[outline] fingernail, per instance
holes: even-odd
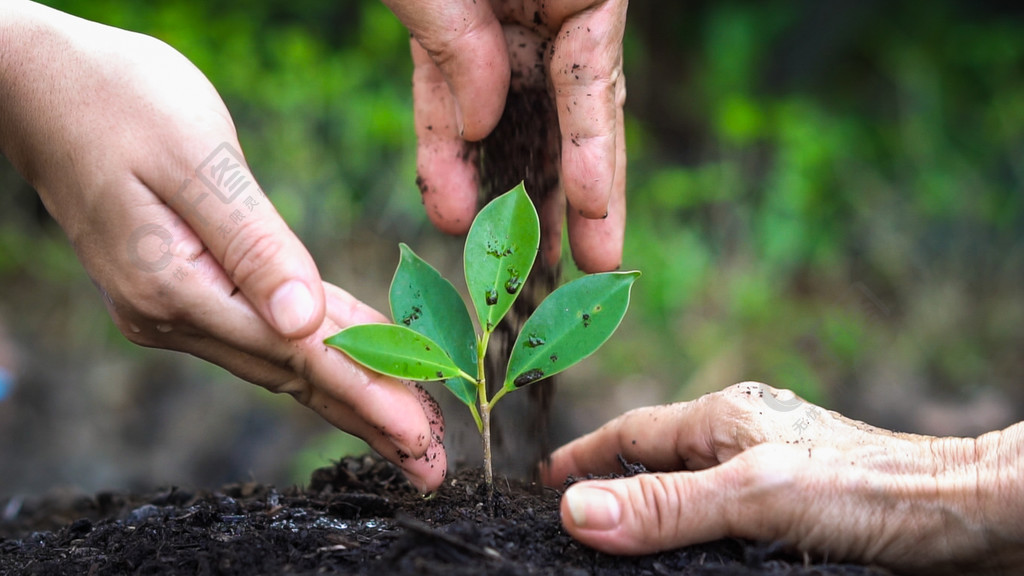
[[[568,489],[564,495],[574,524],[578,527],[593,530],[611,530],[618,526],[621,518],[621,508],[615,495],[607,490],[582,486],[573,486]]]
[[[303,282],[292,280],[280,286],[270,299],[270,312],[278,330],[283,334],[291,334],[297,332],[306,326],[313,314],[315,306],[312,294]]]

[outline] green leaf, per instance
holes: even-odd
[[[349,327],[325,340],[325,344],[338,348],[357,362],[380,373],[398,378],[421,381],[435,381],[461,376],[460,369],[442,348],[431,339],[405,326],[389,324],[363,324]]]
[[[524,324],[513,348],[509,361],[504,387],[510,390],[524,386],[562,371],[593,353],[608,339],[618,326],[628,306],[631,287],[640,273],[633,271],[588,275],[561,286],[546,298]]]
[[[493,200],[480,211],[473,223],[467,237],[464,258],[467,286],[482,328],[486,333],[490,333],[507,312],[518,295],[534,263],[539,246],[540,228],[537,213],[521,182],[515,188]]]
[[[468,374],[476,374],[476,337],[471,319],[465,304],[453,285],[428,263],[415,254],[404,242],[400,245],[401,257],[391,285],[389,297],[392,316],[396,325],[404,325],[438,343],[448,354],[458,367]],[[464,378],[458,377],[446,380],[445,385],[464,403],[471,404],[476,401],[477,387]]]

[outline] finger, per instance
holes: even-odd
[[[455,115],[455,102],[444,76],[427,53],[416,40],[411,40],[411,47],[414,65],[413,88],[415,128],[417,136],[417,181],[428,216],[438,229],[448,234],[463,234],[469,229],[477,208],[476,171],[476,151],[462,139]]]
[[[173,162],[155,161],[139,175],[142,182],[183,218],[225,271],[232,284],[238,287],[259,313],[281,335],[292,338],[308,335],[321,324],[324,313],[324,298],[319,273],[313,260],[303,245],[281,218],[257,184],[242,155],[229,120],[222,119],[205,124],[191,133],[176,135],[183,148]]]
[[[618,116],[616,144],[616,166],[607,215],[604,219],[588,219],[575,210],[568,210],[569,241],[574,261],[581,270],[590,273],[610,271],[618,269],[621,265],[626,221],[626,199],[625,195],[626,165],[626,154],[622,108],[617,111]]]
[[[727,532],[721,516],[713,513],[714,507],[704,497],[720,498],[727,487],[719,484],[712,491],[703,477],[685,473],[648,474],[617,480],[579,482],[569,487],[563,496],[561,510],[563,524],[571,536],[590,547],[612,554],[643,554],[724,537]],[[685,505],[702,501],[704,509],[696,511]]]
[[[430,444],[430,427],[419,398],[398,381],[375,373],[355,363],[347,356],[326,346],[322,340],[348,326],[358,323],[386,321],[385,317],[335,286],[327,284],[328,317],[309,337],[287,340],[275,332],[256,312],[254,307],[234,289],[226,274],[194,235],[190,236],[183,230],[176,230],[177,237],[172,247],[175,261],[169,264],[166,271],[185,269],[184,273],[170,278],[164,289],[163,315],[155,328],[143,328],[135,334],[131,327],[125,333],[138,343],[186,351],[233,370],[249,380],[276,392],[288,393],[315,410],[329,413],[333,404],[313,401],[330,399],[339,405],[348,406],[363,421],[390,438],[396,447],[415,458],[422,457]],[[240,365],[245,359],[238,352],[259,358],[287,370],[263,373]],[[346,429],[346,423],[332,418],[332,423]],[[208,346],[208,341],[217,341],[219,346]]]
[[[562,165],[563,185],[570,205],[583,216],[589,218],[604,218],[608,211],[617,169],[617,139],[620,133],[618,126],[625,97],[625,88],[622,72],[621,46],[625,24],[625,2],[595,2],[589,8],[566,18],[554,40],[550,66],[550,76],[555,96],[562,136]]]
[[[507,50],[501,26],[491,9],[490,2],[471,0],[452,1],[436,0],[384,0],[388,6],[411,32],[415,40],[429,55],[449,85],[454,99],[459,134],[468,141],[476,141],[485,137],[496,125],[504,108],[510,77],[510,71]]]
[[[614,419],[595,431],[573,441],[552,453],[550,466],[545,472],[545,483],[557,486],[570,475],[605,474],[621,471],[618,455],[657,471],[694,470],[704,469],[726,461],[748,448],[763,442],[770,433],[777,440],[791,426],[788,418],[780,429],[772,412],[760,396],[761,390],[770,388],[758,383],[745,382],[688,402],[634,409]]]
[[[697,472],[645,474],[623,479],[580,482],[566,489],[561,505],[563,524],[572,536],[587,545],[611,554],[644,554],[719,539],[727,536],[774,540],[793,535],[807,528],[800,520],[806,507],[823,504],[817,498],[823,494],[807,491],[797,472],[807,465],[806,451],[797,447],[764,445],[750,451],[724,464]]]
[[[444,423],[435,402],[421,389],[411,389],[429,419],[431,433],[429,443],[421,457],[414,457],[404,445],[396,443],[388,434],[388,427],[367,422],[355,409],[306,381],[289,368],[284,368],[259,357],[241,351],[213,338],[194,335],[185,330],[163,334],[158,330],[161,348],[183,351],[216,364],[243,379],[263,386],[274,393],[289,394],[339,429],[363,439],[378,453],[401,468],[410,482],[419,490],[425,492],[436,489],[443,480],[446,472],[446,457],[443,442]]]
[[[698,402],[693,402],[634,409],[616,418],[590,434],[585,435],[558,449],[552,454],[549,467],[544,470],[544,480],[547,485],[558,486],[568,477],[622,472],[619,455],[629,461],[640,462],[650,469],[665,471],[702,468],[718,463],[711,450],[699,450],[704,435],[701,430],[702,416]]]
[[[350,407],[332,400],[319,398],[321,392],[316,389],[309,405],[326,420],[338,427],[363,439],[378,453],[401,468],[406,477],[415,488],[422,492],[429,492],[439,487],[446,476],[447,458],[443,443],[444,426],[439,407],[430,395],[420,387],[411,384],[407,387],[419,399],[430,421],[430,441],[424,453],[418,457],[414,457],[393,442],[385,433],[361,419]]]

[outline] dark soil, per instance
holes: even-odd
[[[884,570],[848,565],[806,563],[803,558],[788,557],[775,545],[728,540],[642,557],[613,557],[593,551],[573,541],[561,528],[558,510],[559,492],[499,479],[493,499],[489,499],[476,470],[463,471],[448,479],[438,493],[426,498],[415,493],[392,465],[370,456],[350,459],[314,472],[308,487],[283,489],[252,483],[226,485],[217,491],[192,491],[173,488],[145,496],[108,493],[67,499],[53,498],[35,502],[0,500],[0,574],[178,574],[255,575],[264,574],[555,575],[767,574],[804,575],[885,575]]]

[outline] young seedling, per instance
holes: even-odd
[[[326,344],[340,349],[357,362],[373,370],[397,378],[418,381],[443,381],[446,387],[469,408],[483,440],[485,481],[492,484],[490,415],[496,403],[509,392],[554,375],[590,355],[606,341],[617,328],[627,309],[631,287],[640,272],[617,272],[583,276],[554,290],[523,324],[508,361],[503,386],[488,398],[484,367],[489,338],[519,294],[533,266],[539,248],[540,228],[537,213],[522,183],[485,206],[476,217],[465,241],[464,262],[466,285],[479,323],[476,331],[468,309],[453,285],[405,244],[400,244],[401,256],[390,290],[389,299],[394,324],[369,324],[352,326],[325,340]]]

